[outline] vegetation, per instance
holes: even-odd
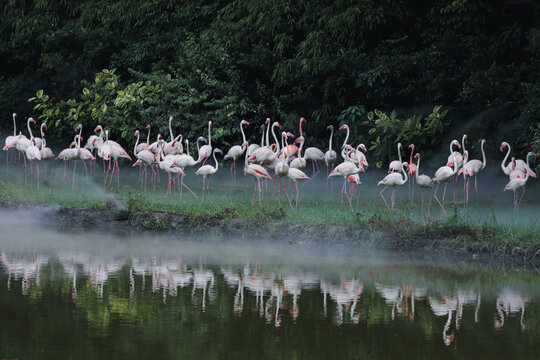
[[[133,130],[150,123],[165,134],[168,116],[173,115],[180,121],[181,131],[191,139],[203,133],[207,120],[215,121],[216,140],[226,146],[238,137],[237,124],[242,118],[259,121],[269,116],[295,129],[300,115],[309,120],[306,129],[314,145],[323,146],[327,138],[326,124],[347,121],[353,130],[351,143],[363,142],[377,152],[374,159],[379,164],[388,160],[386,148],[400,137],[423,145],[428,152],[443,139],[445,133],[482,111],[494,109],[497,116],[483,119],[482,130],[477,136],[495,138],[497,129],[504,129],[504,139],[511,142],[519,152],[539,147],[540,31],[540,5],[533,1],[439,0],[420,5],[398,0],[326,1],[271,1],[207,0],[174,2],[167,0],[80,0],[72,1],[4,1],[0,7],[0,111],[3,131],[10,128],[9,114],[16,110],[22,117],[32,115],[45,121],[61,135],[68,133],[76,122],[94,126],[99,122],[111,128],[113,136],[130,140]],[[436,104],[454,113],[432,129],[427,118]],[[392,120],[403,119],[398,125],[385,128],[380,123],[382,113]],[[398,126],[405,126],[407,130],[397,132]]]

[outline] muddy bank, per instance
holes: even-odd
[[[242,236],[247,235],[272,240],[287,238],[290,242],[303,243],[317,242],[334,244],[357,243],[377,248],[407,251],[422,250],[434,250],[439,252],[466,253],[473,257],[508,257],[525,262],[540,261],[540,244],[520,244],[513,242],[506,242],[498,238],[495,230],[488,227],[458,227],[439,221],[422,224],[402,220],[386,221],[376,215],[353,226],[346,226],[331,224],[318,225],[302,224],[292,224],[278,219],[271,221],[249,221],[235,217],[227,212],[219,215],[190,215],[129,209],[122,200],[109,201],[105,208],[88,208],[84,209],[57,205],[39,205],[0,200],[0,209],[9,210],[28,210],[46,219],[42,225],[62,228],[69,230],[104,230],[117,234],[127,234],[135,232],[150,232],[217,235],[218,236]]]

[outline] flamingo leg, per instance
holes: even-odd
[[[443,192],[442,202],[444,205],[445,194],[447,186],[447,183],[445,183],[444,191]]]
[[[423,194],[423,190],[421,187],[421,196],[422,208],[421,206],[422,212],[422,218],[424,215],[424,203]]]
[[[391,206],[393,211],[395,200],[395,192],[396,188],[394,186],[393,188],[391,198]]]
[[[286,189],[285,182],[282,183],[283,185],[283,190],[286,196],[288,201],[291,208],[292,210],[293,208],[290,198],[287,193]],[[279,182],[281,183],[281,181]]]
[[[37,189],[39,192],[39,162],[36,163],[37,175]]]
[[[380,192],[380,196],[381,196],[388,210],[390,210],[390,208],[387,203],[384,197],[383,192],[388,188],[388,184],[387,186],[385,186],[383,190]]]
[[[76,167],[77,163],[77,161],[75,161],[74,164],[74,166],[72,178],[72,189],[74,188],[75,174]]]
[[[259,197],[259,204],[261,208],[262,206],[262,190],[260,182],[260,180],[258,180]]]
[[[298,181],[295,182],[296,190],[296,208],[298,208],[299,196]]]
[[[438,183],[437,186],[433,196],[439,204],[440,205],[443,212],[445,216],[447,215],[445,209],[443,205],[444,204],[440,202],[437,196],[437,192],[439,185]]]
[[[255,195],[257,191],[257,187],[258,179],[254,178],[254,184],[255,182],[254,189],[252,200],[252,207],[254,204]]]
[[[519,210],[519,206],[520,204],[522,199],[525,192],[525,187],[524,185],[522,189],[523,189],[520,199],[519,197],[519,201],[518,202],[517,206],[518,204],[518,208]]]

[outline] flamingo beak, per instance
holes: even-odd
[[[345,128],[344,124],[343,126],[340,126],[338,130],[340,131],[344,129]]]
[[[148,125],[147,124],[146,129],[150,129],[151,127],[152,126]]]
[[[282,130],[282,125],[278,124],[279,129]]]
[[[251,124],[247,121],[245,121],[245,124],[249,126]]]

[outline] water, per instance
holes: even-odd
[[[248,239],[221,239],[159,235],[117,236],[101,232],[83,233],[76,230],[62,231],[47,225],[44,213],[1,213],[0,321],[0,358],[85,358],[89,359],[118,358],[196,358],[211,359],[272,358],[337,359],[346,358],[391,359],[450,358],[491,359],[496,358],[537,359],[540,352],[540,279],[535,269],[514,268],[504,263],[490,264],[461,259],[450,260],[440,256],[379,253],[352,246],[325,246],[309,244],[291,244],[285,239],[271,243]]]

